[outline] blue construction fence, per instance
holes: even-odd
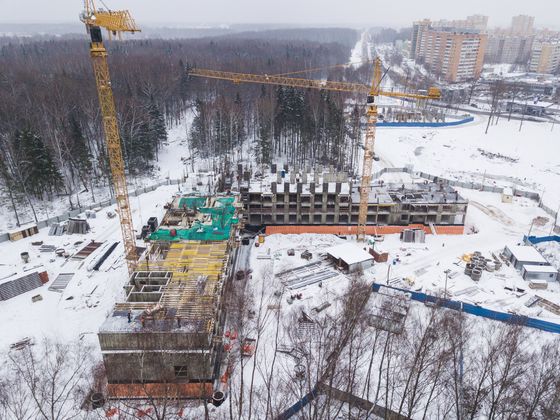
[[[275,420],[286,420],[290,418],[298,413],[306,406],[318,396],[319,394],[318,386],[316,385],[313,389],[302,398],[275,418]]]
[[[556,242],[560,243],[560,236],[556,235],[552,235],[554,236],[545,236],[541,237],[533,236],[524,236],[524,242],[526,243],[530,243],[534,245],[541,243],[548,242]]]
[[[373,282],[372,288],[374,292],[378,292],[382,287],[403,292],[410,294],[413,300],[425,303],[429,303],[450,309],[494,320],[521,325],[547,332],[560,334],[560,324],[558,324],[524,316],[496,311],[488,309],[468,303],[442,298],[400,288],[374,283]]]
[[[430,128],[447,127],[458,126],[464,124],[469,123],[474,121],[474,117],[472,116],[460,120],[440,122],[422,122],[418,121],[398,122],[390,122],[380,121],[376,123],[377,127],[387,127],[391,128],[400,127],[419,127]]]

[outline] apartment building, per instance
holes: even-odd
[[[489,35],[485,56],[485,61],[491,63],[525,64],[527,63],[530,57],[533,40],[533,36],[514,36],[506,34],[493,33]]]
[[[411,54],[416,61],[425,64],[427,68],[449,82],[460,82],[478,78],[481,74],[488,36],[475,29],[435,26],[427,19],[413,24]]]
[[[304,174],[300,177],[281,178],[245,185],[240,190],[248,225],[257,226],[314,226],[355,228],[358,223],[360,199],[358,183],[343,174],[315,174]],[[367,222],[368,226],[383,227],[407,227],[412,224],[428,226],[432,224],[441,227],[456,227],[456,232],[462,233],[466,215],[468,203],[455,189],[441,182],[426,182],[425,183],[395,184],[376,182],[370,187]]]
[[[470,15],[466,19],[456,20],[440,20],[433,23],[433,27],[447,27],[463,29],[472,30],[483,32],[487,30],[488,22],[488,16],[480,15]]]
[[[511,36],[528,36],[533,35],[534,27],[534,22],[535,18],[531,16],[523,15],[513,16],[511,23],[510,32]]]
[[[560,71],[560,40],[554,41],[536,41],[533,45],[531,52],[530,71],[535,73],[552,74],[556,73]]]

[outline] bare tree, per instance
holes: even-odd
[[[32,418],[50,420],[64,420],[76,418],[80,412],[81,401],[85,395],[85,386],[88,369],[91,363],[90,349],[80,342],[67,345],[58,343],[46,339],[36,348],[27,346],[20,350],[11,351],[8,356],[9,381],[11,392],[15,393],[7,402],[8,409],[19,419]]]

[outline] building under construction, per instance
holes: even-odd
[[[146,238],[150,243],[125,288],[126,300],[117,304],[100,329],[99,339],[108,380],[108,393],[110,398],[144,398],[149,397],[198,398],[211,396],[220,371],[220,347],[224,318],[223,309],[224,291],[236,253],[236,237],[238,225],[238,205],[236,196],[210,197],[177,197],[169,204],[160,225],[151,217]]]
[[[266,233],[321,233],[352,234],[356,233],[360,205],[359,182],[351,178],[345,173],[328,172],[324,173],[289,172],[285,169],[258,181],[246,182],[240,189],[248,224],[257,227],[266,226]],[[443,182],[387,183],[377,181],[370,186],[366,232],[370,234],[382,234],[399,233],[403,228],[421,227],[428,233],[463,234],[468,202],[458,192]]]

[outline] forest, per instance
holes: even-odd
[[[258,32],[211,38],[167,40],[155,39],[128,40],[108,43],[110,66],[126,169],[132,177],[149,175],[157,164],[158,154],[167,141],[167,130],[184,122],[186,113],[194,112],[194,119],[189,129],[189,144],[199,155],[214,158],[217,164],[228,162],[234,150],[242,144],[253,145],[257,163],[269,163],[278,158],[290,162],[328,163],[343,169],[352,169],[356,155],[361,108],[349,96],[318,91],[302,91],[284,87],[234,85],[226,82],[189,78],[186,68],[197,67],[262,74],[277,74],[312,68],[328,68],[314,73],[303,73],[296,76],[367,82],[370,70],[367,65],[356,68],[327,67],[347,62],[359,35],[355,30],[298,30],[263,31],[262,40]],[[20,202],[32,207],[34,202],[65,195],[71,208],[79,204],[79,193],[90,191],[95,202],[94,187],[110,186],[110,176],[104,144],[97,96],[86,39],[29,39],[5,38],[0,41],[0,178],[2,196],[11,207]]]

